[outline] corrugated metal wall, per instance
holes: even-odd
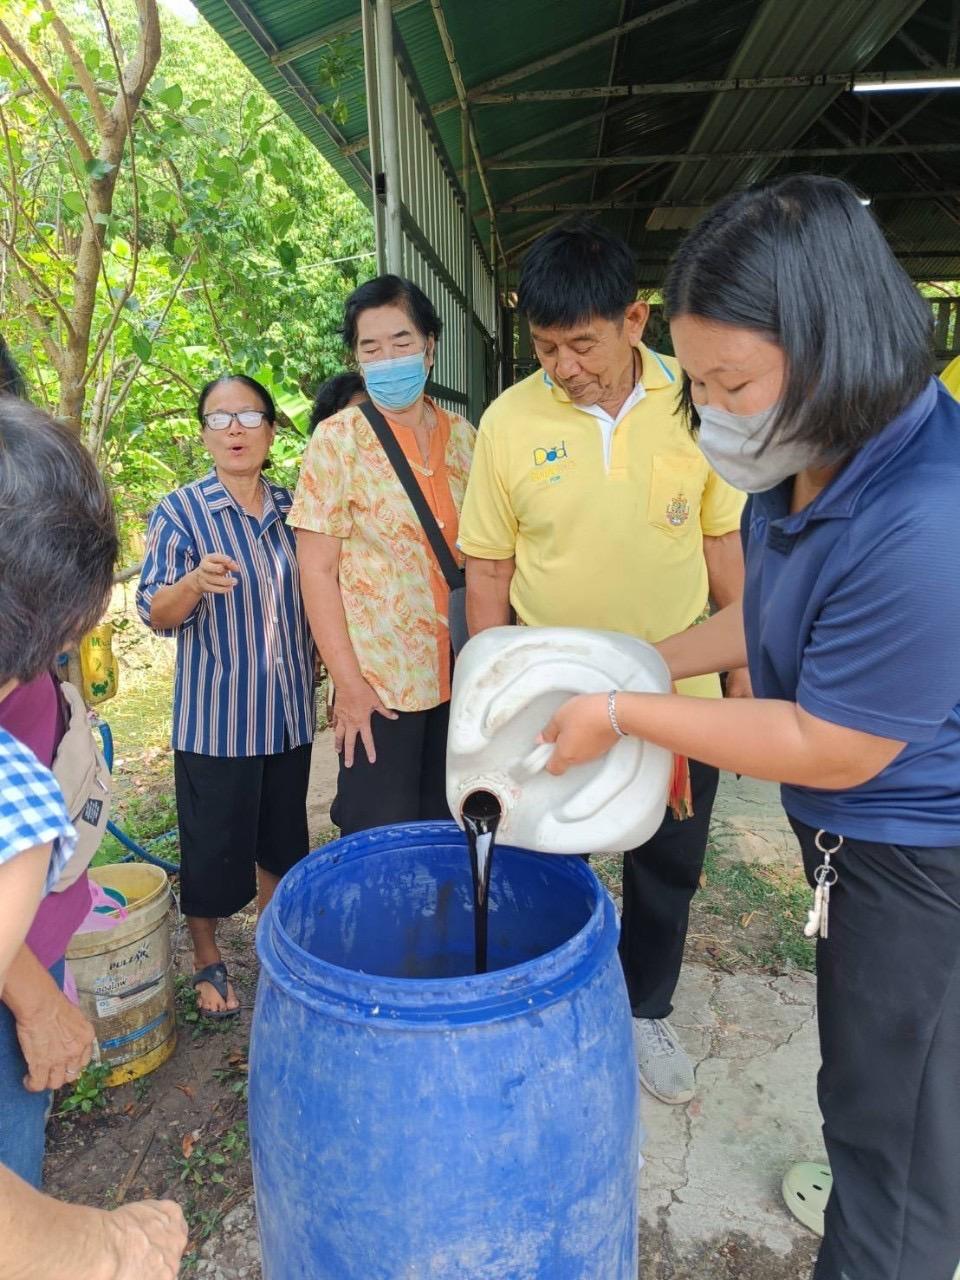
[[[437,399],[447,407],[476,414],[488,379],[485,365],[479,383],[475,373],[472,385],[468,368],[468,325],[475,324],[476,346],[492,360],[497,330],[497,300],[494,273],[475,237],[472,241],[472,271],[473,319],[468,315],[463,192],[440,157],[435,141],[422,116],[416,87],[410,84],[405,66],[397,59],[395,91],[400,155],[400,196],[403,208],[403,266],[405,274],[422,288],[436,306],[444,325],[433,376],[437,387]],[[474,405],[468,405],[468,393],[473,385]]]

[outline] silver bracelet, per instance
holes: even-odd
[[[618,736],[622,738],[628,736],[626,732],[620,726],[616,713],[616,703],[617,691],[613,690],[608,694],[607,705],[608,715],[612,727]]]

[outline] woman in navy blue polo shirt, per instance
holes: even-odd
[[[215,1019],[235,1015],[240,1006],[216,942],[217,921],[243,908],[255,895],[262,910],[283,874],[308,851],[306,800],[314,722],[314,651],[301,599],[294,536],[286,521],[292,500],[288,490],[268,482],[263,473],[277,425],[274,403],[265,387],[244,375],[228,375],[205,385],[197,405],[203,441],[214,465],[210,474],[164,497],[152,514],[136,604],[142,619],[158,634],[177,637],[177,656],[172,734],[181,858],[180,897],[192,940],[200,1012]]]
[[[675,679],[749,664],[756,699],[724,701],[623,693],[572,699],[543,734],[556,743],[552,771],[593,758],[627,732],[731,771],[777,781],[812,884],[823,884],[809,926],[818,928],[818,1005],[822,1058],[819,1095],[834,1182],[814,1280],[952,1280],[960,1255],[960,571],[960,407],[930,375],[931,313],[894,258],[872,217],[848,186],[830,178],[796,177],[724,199],[695,229],[678,252],[665,292],[676,353],[689,380],[688,402],[705,456],[724,478],[751,494],[742,522],[748,572],[743,602],[660,646]]]

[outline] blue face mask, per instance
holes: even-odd
[[[360,369],[370,398],[383,411],[400,411],[412,405],[423,393],[428,376],[424,351],[414,355],[385,359],[360,365]]]

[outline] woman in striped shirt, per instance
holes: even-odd
[[[200,1012],[211,1017],[232,1016],[240,1007],[216,942],[216,922],[244,907],[255,896],[262,911],[282,875],[308,851],[306,797],[314,723],[314,652],[301,601],[294,535],[285,522],[292,496],[262,476],[276,428],[275,406],[266,388],[244,375],[228,375],[204,386],[197,405],[203,440],[215,466],[208,475],[166,496],[152,514],[137,600],[139,615],[156,633],[177,638],[173,725],[175,777],[181,852],[181,906],[191,934]]]

